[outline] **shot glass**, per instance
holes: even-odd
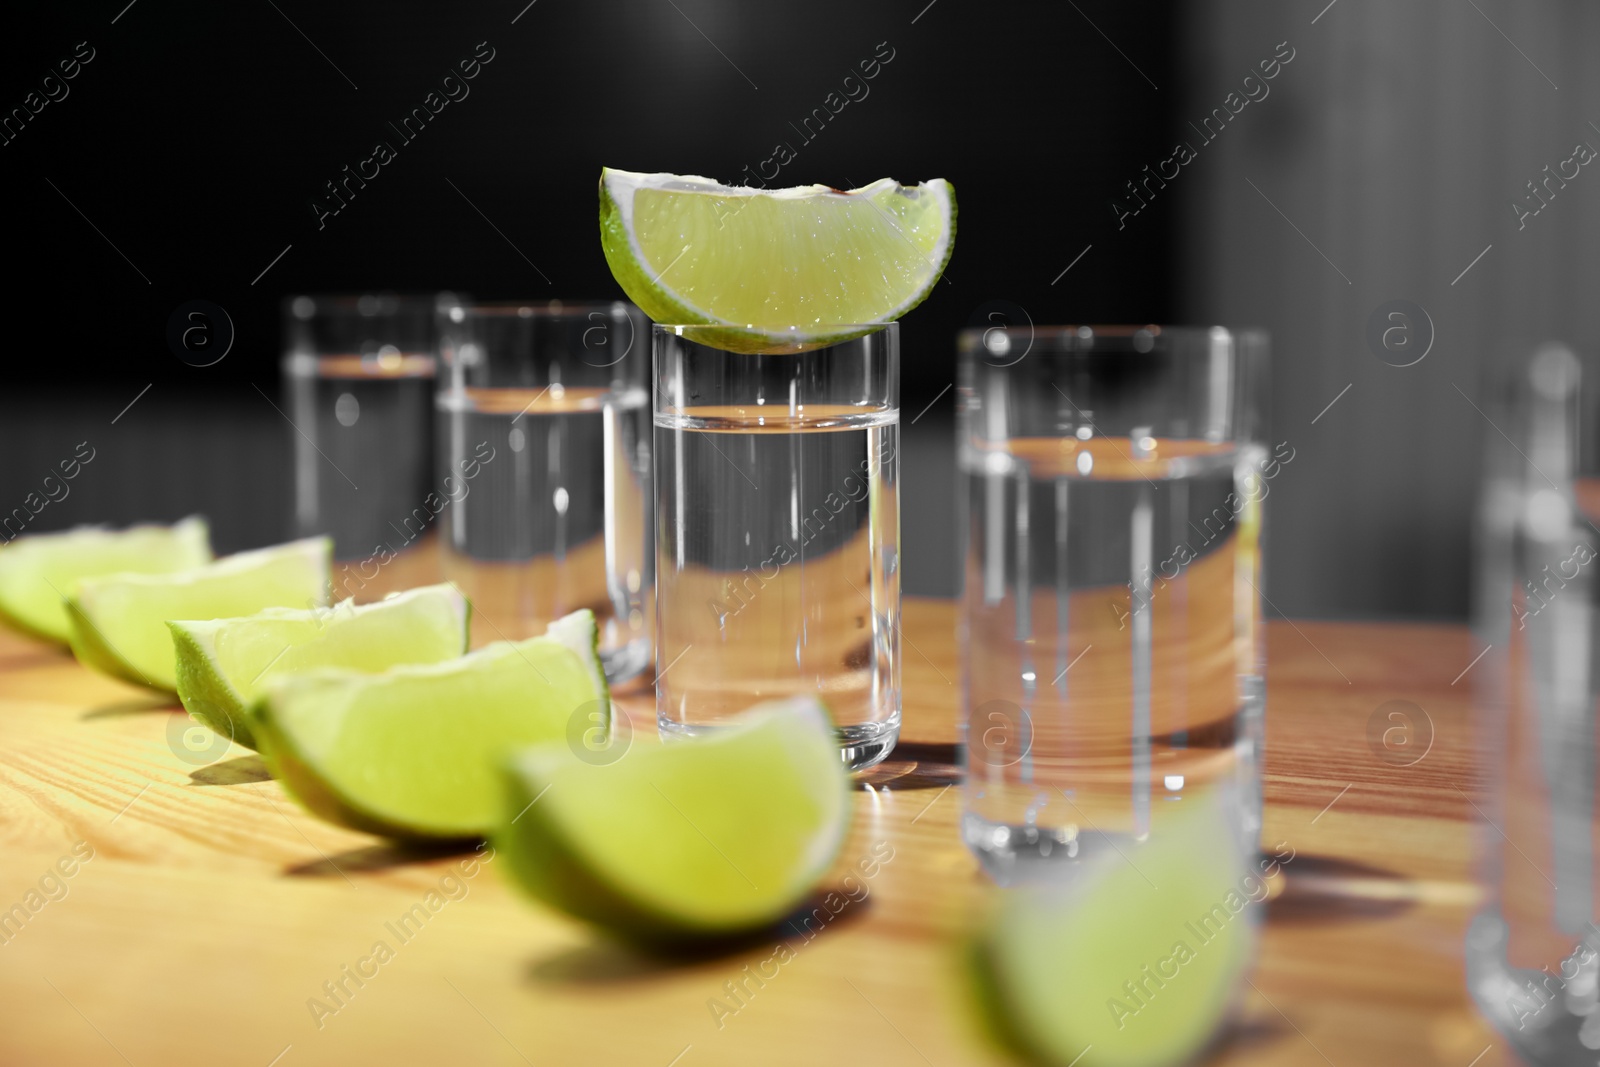
[[[1152,811],[1209,791],[1226,798],[1241,844],[1253,855],[1259,835],[1264,686],[1260,617],[1261,504],[1291,448],[1270,456],[1259,441],[1267,338],[1258,332],[1148,326],[990,328],[960,334],[958,369],[958,504],[964,556],[960,635],[966,774],[961,832],[989,874],[1004,885],[1038,876],[1071,878],[1074,867],[1112,848],[1131,855],[1151,835]]]
[[[335,543],[336,595],[374,599],[391,590],[397,569],[388,564],[419,541],[427,528],[415,515],[432,488],[433,402],[435,377],[434,298],[368,294],[357,296],[293,296],[282,307],[283,348],[282,370],[294,445],[294,518],[297,536],[331,535]]]
[[[1491,420],[1506,434],[1489,436],[1477,527],[1473,633],[1481,652],[1472,669],[1475,702],[1474,729],[1485,786],[1474,791],[1485,905],[1469,927],[1465,948],[1467,986],[1480,1011],[1515,1050],[1518,1061],[1539,1067],[1591,1062],[1600,1041],[1600,837],[1594,812],[1598,750],[1594,714],[1600,691],[1600,580],[1600,534],[1600,441],[1595,414],[1600,408],[1600,375],[1564,345],[1551,343],[1518,361],[1513,380],[1482,400]]]
[[[804,695],[821,697],[834,717],[843,760],[854,770],[880,762],[893,748],[900,724],[898,431],[899,403],[897,326],[861,326],[858,337],[832,345],[763,350],[763,335],[735,327],[654,326],[657,531],[657,704],[659,729],[667,737],[705,733],[759,701]]]
[[[448,490],[442,516],[443,570],[475,603],[475,641],[514,639],[541,633],[549,622],[581,607],[593,610],[600,624],[601,655],[608,678],[617,682],[637,674],[649,662],[653,605],[652,490],[646,373],[649,362],[647,319],[630,303],[546,303],[452,304],[440,314],[439,480]]]

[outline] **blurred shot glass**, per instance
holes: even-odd
[[[294,523],[297,536],[330,535],[335,542],[335,596],[369,600],[416,582],[420,554],[408,553],[400,566],[391,566],[421,539],[433,517],[424,505],[432,486],[435,297],[383,294],[351,296],[299,295],[284,300],[282,311],[283,345],[282,370],[294,450]]]
[[[648,321],[631,303],[547,303],[441,304],[438,475],[449,502],[443,510],[443,571],[473,600],[477,643],[542,634],[547,623],[581,607],[593,610],[600,625],[601,655],[609,679],[619,681],[638,674],[651,658],[654,603]]]

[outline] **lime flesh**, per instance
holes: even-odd
[[[636,746],[617,762],[598,766],[574,760],[563,750],[548,748],[517,753],[508,770],[508,802],[495,842],[514,877],[532,896],[557,909],[638,939],[667,941],[726,935],[767,925],[785,916],[815,888],[843,842],[851,815],[849,783],[826,710],[813,698],[760,705],[741,715],[739,724],[715,735],[658,746]]]
[[[433,663],[460,656],[467,651],[469,604],[451,584],[414,589],[359,608],[348,599],[327,610],[271,608],[245,618],[168,622],[176,651],[176,690],[189,715],[218,733],[248,747],[257,748],[245,713],[270,679],[326,665],[375,674],[395,665]]]
[[[201,567],[163,575],[122,574],[81,580],[68,596],[67,608],[73,627],[71,646],[82,663],[113,676],[166,693],[176,693],[176,659],[168,619],[213,619],[247,615],[269,607],[321,607],[327,605],[331,544],[326,538],[314,538],[234,555]]]
[[[602,247],[614,275],[628,296],[658,323],[752,327],[768,337],[753,348],[825,344],[861,334],[847,327],[894,321],[919,304],[937,283],[953,249],[955,214],[954,190],[941,178],[908,188],[887,179],[845,193],[819,185],[775,190],[723,186],[706,178],[604,169],[600,183]],[[730,332],[724,347],[751,348],[752,340]]]
[[[0,550],[0,621],[35,637],[65,645],[70,644],[71,626],[64,599],[79,579],[119,573],[170,573],[200,566],[212,560],[205,520],[193,516],[170,526],[143,525],[115,531],[101,527],[81,527],[59,533],[23,536]]]
[[[437,664],[400,666],[376,675],[327,668],[276,678],[249,711],[251,730],[274,776],[308,810],[335,823],[391,837],[415,839],[456,839],[484,836],[498,818],[504,797],[497,769],[517,748],[563,739],[574,716],[609,727],[609,693],[596,650],[597,630],[592,613],[585,609],[554,622],[545,636],[492,644],[462,657]]]
[[[1215,1033],[1251,956],[1265,883],[1248,871],[1237,833],[1228,831],[1230,814],[1237,825],[1237,810],[1214,795],[1186,799],[1185,811],[1155,821],[1149,842],[1120,856],[1107,855],[1066,888],[1036,887],[1008,891],[979,941],[975,958],[980,998],[994,1032],[1038,1061],[1062,1066],[1078,1060],[1080,1067],[1172,1067],[1189,1061]]]

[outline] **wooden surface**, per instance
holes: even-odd
[[[855,903],[811,940],[791,939],[793,958],[719,1025],[707,1003],[773,955],[777,941],[709,959],[663,960],[640,955],[516,897],[491,862],[463,869],[473,855],[418,857],[312,819],[287,799],[254,755],[236,749],[203,766],[181,762],[168,741],[188,720],[140,692],[82,670],[65,654],[6,636],[0,650],[0,910],[44,886],[51,894],[0,947],[0,1065],[80,1065],[574,1064],[955,1064],[1003,1062],[979,1040],[968,1016],[954,946],[992,890],[956,834],[954,606],[946,601],[906,601],[905,727],[900,750],[856,798],[856,826],[837,871],[893,849]],[[1270,904],[1263,945],[1235,1027],[1215,1062],[1282,1065],[1495,1067],[1504,1054],[1464,997],[1460,943],[1478,894],[1472,885],[1472,767],[1466,725],[1471,676],[1451,684],[1478,651],[1462,628],[1277,622],[1270,625],[1266,843],[1292,847],[1285,892]],[[1396,698],[1425,708],[1436,736],[1425,758],[1411,768],[1386,764],[1367,743],[1368,717]],[[387,927],[433,892],[437,910],[402,944]],[[652,743],[652,700],[636,686],[624,695],[644,743]],[[342,978],[350,996],[320,1019],[307,1003]],[[392,959],[362,965],[380,939],[392,947]],[[345,965],[372,973],[358,988]]]

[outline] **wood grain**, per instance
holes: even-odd
[[[204,766],[180,761],[167,738],[188,721],[140,692],[82,670],[67,655],[11,637],[0,639],[0,910],[33,899],[42,905],[0,943],[0,1063],[85,1065],[540,1064],[986,1064],[1003,1062],[975,1033],[957,963],[960,939],[993,891],[957,837],[955,609],[948,601],[905,602],[905,731],[897,757],[856,794],[855,828],[835,876],[892,848],[867,884],[870,892],[809,939],[790,936],[794,956],[760,987],[746,975],[775,954],[776,934],[737,952],[686,961],[646,957],[517,898],[491,863],[458,856],[417,856],[316,821],[289,802],[253,755],[235,749]],[[1494,1067],[1503,1055],[1462,992],[1461,940],[1478,895],[1471,883],[1473,762],[1467,731],[1468,681],[1451,684],[1477,651],[1462,628],[1277,622],[1270,625],[1266,842],[1294,848],[1285,893],[1271,904],[1260,957],[1218,1064],[1467,1066]],[[1393,698],[1416,702],[1433,721],[1434,747],[1415,767],[1394,767],[1376,757],[1365,734],[1372,711]],[[621,696],[640,728],[636,743],[654,743],[650,691],[636,684]],[[388,928],[433,891],[442,903],[403,943]],[[306,1003],[342,980],[341,1006],[317,1017]],[[371,962],[378,940],[391,946],[392,958]],[[744,982],[742,1001],[729,998],[728,982]]]

